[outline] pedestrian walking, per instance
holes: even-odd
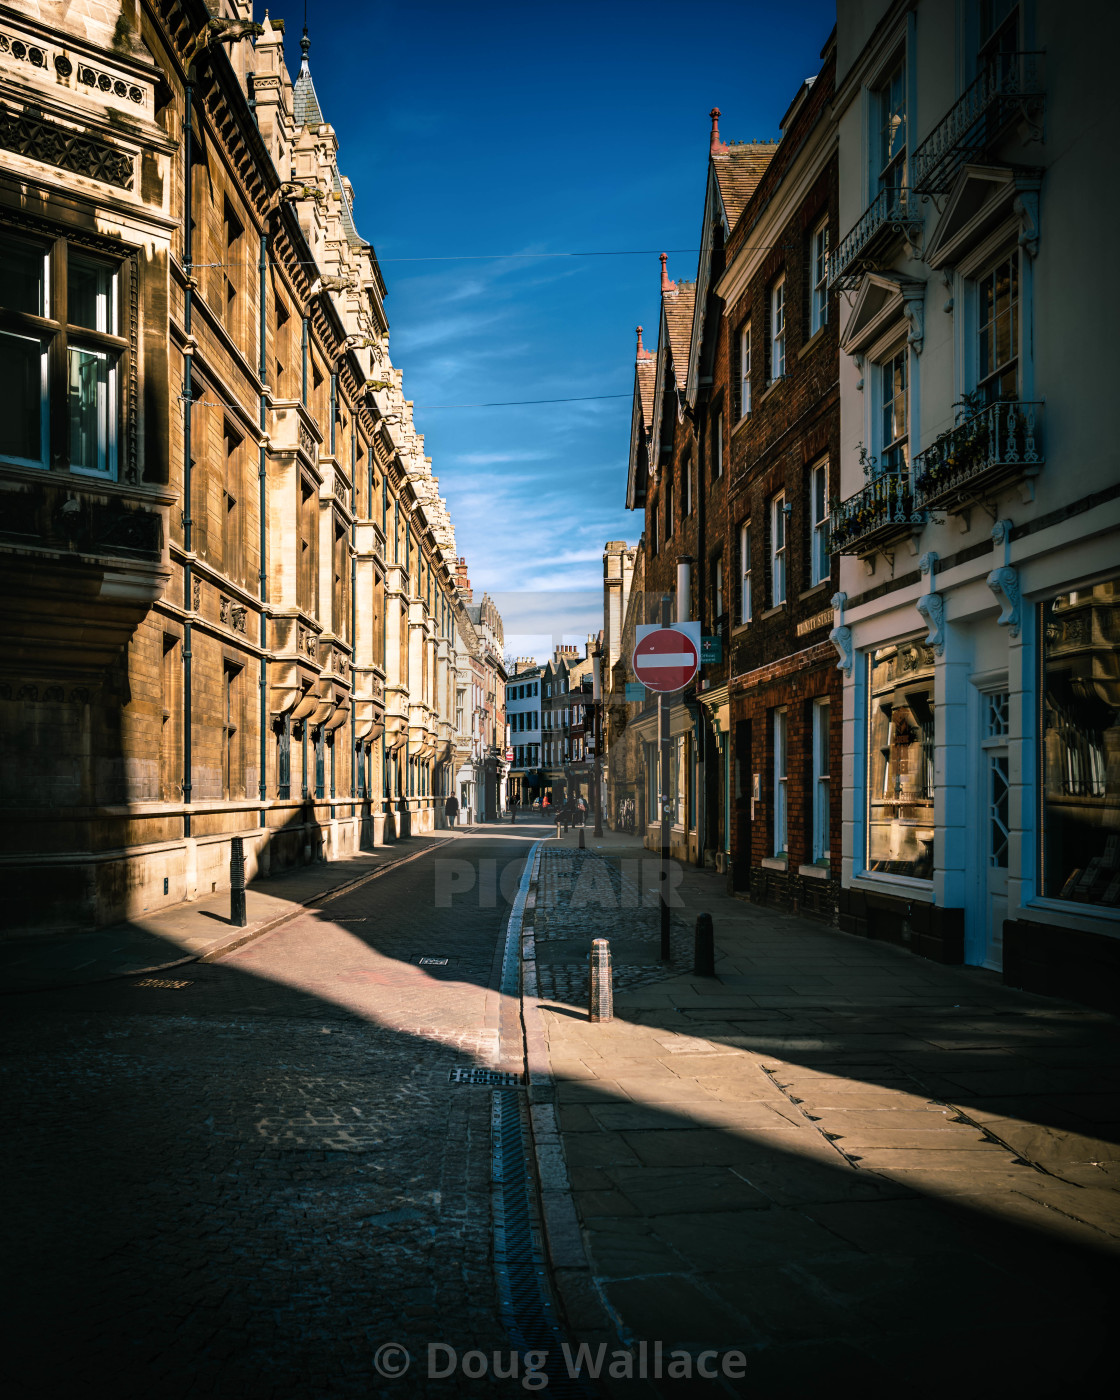
[[[453,826],[457,825],[457,818],[459,810],[459,804],[457,799],[453,793],[447,797],[445,808],[445,814],[447,819],[448,825]]]
[[[515,824],[518,802],[516,796],[511,796],[509,803],[510,819],[511,824]]]
[[[581,794],[576,803],[576,824],[581,827],[585,827],[588,808],[587,802]]]

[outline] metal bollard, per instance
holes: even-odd
[[[578,828],[578,849],[582,850],[585,849],[585,827],[581,824]]]
[[[608,939],[593,939],[589,957],[589,1020],[593,1022],[608,1022],[613,1020],[613,981],[610,945]]]
[[[231,895],[231,906],[230,921],[233,926],[242,927],[247,925],[245,863],[242,837],[233,837],[231,841],[230,881]]]
[[[696,918],[694,952],[694,974],[698,976],[715,977],[714,958],[714,930],[711,915],[707,913],[700,913]]]

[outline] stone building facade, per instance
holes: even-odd
[[[231,836],[244,836],[250,873],[345,853],[437,822],[453,761],[457,624],[454,532],[388,352],[384,284],[373,248],[356,232],[353,190],[338,169],[336,136],[319,108],[306,53],[294,83],[284,65],[281,23],[253,24],[247,0],[209,8],[199,0],[75,7],[43,0],[5,9],[0,27],[0,205],[2,341],[12,396],[0,442],[0,582],[7,601],[0,654],[0,795],[11,928],[75,928],[157,909],[227,883]]]
[[[1109,226],[1118,202],[1115,181],[1098,176],[1112,158],[1112,54],[1120,37],[1116,7],[1094,6],[1091,34],[1054,0],[960,7],[951,0],[881,1],[839,6],[836,113],[839,145],[841,237],[831,255],[829,281],[851,305],[840,326],[841,474],[832,540],[842,559],[834,634],[844,679],[843,927],[942,961],[984,966],[1018,986],[1116,1008],[1120,995],[1120,472],[1111,424],[1114,288],[1093,275],[1098,245],[1093,229]]]

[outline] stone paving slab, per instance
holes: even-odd
[[[694,978],[686,951],[675,944],[670,965],[643,964],[634,980],[625,961],[649,911],[616,905],[595,915],[618,951],[614,1022],[587,1023],[579,977],[534,999],[547,1041],[563,1153],[594,1279],[623,1337],[746,1350],[749,1379],[731,1393],[804,1396],[826,1384],[866,1395],[990,1395],[993,1340],[1019,1397],[1052,1395],[1055,1376],[1065,1376],[1063,1393],[1082,1393],[1111,1366],[1105,1348],[1120,1291],[1120,1135],[1113,1084],[1120,1071],[1120,1028],[1112,1017],[1007,989],[990,973],[921,963],[909,954],[729,898],[715,876],[686,869],[676,918],[687,928],[700,908],[713,914],[717,940],[717,978]],[[588,923],[587,908],[571,909],[584,861],[633,860],[634,845],[606,838],[585,853],[543,854],[535,923],[567,957]],[[655,1395],[730,1393],[694,1383],[690,1391],[651,1379],[646,1388]]]
[[[31,935],[0,940],[0,992],[38,991],[164,971],[196,961],[217,958],[273,929],[305,909],[318,906],[407,861],[465,835],[469,829],[412,837],[344,860],[298,868],[252,882],[246,889],[246,926],[236,927],[229,920],[230,896],[228,890],[102,928],[77,933]]]

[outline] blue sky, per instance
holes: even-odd
[[[637,540],[642,518],[624,508],[636,323],[655,341],[659,306],[659,250],[670,250],[670,274],[693,279],[706,180],[710,107],[719,105],[724,140],[770,138],[801,81],[819,69],[819,52],[835,21],[835,0],[798,0],[784,6],[716,0],[697,8],[634,0],[563,4],[384,3],[343,7],[311,1],[309,17],[311,71],[322,108],[338,134],[340,169],[354,182],[358,230],[375,245],[388,287],[392,358],[403,373],[476,592],[494,595],[505,619],[508,651],[545,653],[548,637],[578,639],[602,626],[601,555],[607,539]],[[285,19],[288,68],[298,73],[302,5],[272,10]],[[616,394],[624,397],[500,408],[441,408],[437,405]],[[544,254],[648,249],[640,256],[555,257]],[[533,255],[422,261],[484,254]]]

